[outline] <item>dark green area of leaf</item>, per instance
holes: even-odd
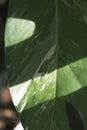
[[[87,41],[87,24],[84,18],[85,17],[87,17],[87,15],[81,10],[81,6],[83,6],[78,4],[80,4],[80,1],[79,0],[77,1],[64,1],[67,2],[70,6],[71,7],[66,6],[63,2],[62,0],[61,1],[59,0],[58,5],[58,10],[59,26],[58,36],[59,40],[59,62],[58,62],[60,67],[75,61],[79,59],[87,56],[87,43],[86,45]],[[83,1],[81,1],[81,2],[83,5]],[[84,4],[83,7],[84,9]],[[86,9],[85,11],[87,11]]]

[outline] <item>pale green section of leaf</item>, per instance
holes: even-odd
[[[34,34],[36,24],[35,26],[35,23],[33,21],[21,19],[13,18],[8,18],[7,20],[5,34],[5,40],[6,46],[11,46],[15,44],[20,43],[20,42],[25,40],[29,38]]]
[[[32,107],[42,103],[44,102],[55,98],[56,90],[56,71],[53,72],[49,74],[44,75],[46,76],[38,77],[30,81],[28,81],[22,84],[17,85],[10,89],[12,94],[12,96],[14,103],[17,107],[19,112],[23,111],[24,109],[28,109]]]
[[[64,67],[58,70],[58,97],[66,95],[71,93],[87,85],[87,58],[85,58],[69,65],[67,65]]]

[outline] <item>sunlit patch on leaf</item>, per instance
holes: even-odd
[[[29,108],[30,108],[44,102],[55,98],[56,88],[56,71],[51,72],[53,73],[47,74],[45,75],[40,77],[34,78],[34,79],[21,84],[19,84],[15,86],[10,88],[10,93],[11,91],[13,101],[19,112],[23,111],[26,107],[26,109]],[[39,79],[39,83],[38,81]]]
[[[59,86],[58,91],[58,97],[59,97],[70,94],[71,93],[76,91],[85,86],[86,86],[87,82],[87,65],[86,67],[87,62],[87,58],[84,58],[75,62],[65,66],[65,67],[60,68],[58,71],[58,78],[59,76],[58,81],[58,86],[59,84],[58,88]]]
[[[28,81],[18,85],[13,86],[15,87],[10,88],[10,92],[12,96],[13,101],[15,106],[17,106],[27,91],[27,89],[29,85],[31,82],[30,80]]]
[[[5,35],[6,33],[5,38],[6,47],[7,46],[11,46],[15,44],[19,43],[29,38],[34,34],[35,28],[36,26],[34,22],[30,20],[27,20],[15,18],[8,18],[6,25]]]

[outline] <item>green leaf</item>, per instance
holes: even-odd
[[[68,103],[72,104],[69,109],[76,108],[72,111],[79,114],[74,115],[76,120],[78,115],[82,122],[82,126],[84,126],[84,130],[87,130],[87,107],[86,103],[87,93],[87,36],[87,5],[86,1],[78,0],[46,0],[35,0],[37,1],[31,0],[14,0],[16,1],[11,0],[9,10],[6,26],[5,36],[6,50],[6,60],[8,72],[9,82],[11,92],[14,103],[17,109],[21,114],[21,120],[23,124],[25,130],[73,130],[71,125],[69,119],[73,122],[72,115],[68,112],[72,110],[67,111],[66,104]],[[83,130],[80,128],[75,128],[74,123],[73,124],[73,128],[77,130]],[[79,119],[76,121],[79,122]]]

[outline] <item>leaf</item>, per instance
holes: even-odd
[[[70,126],[66,109],[66,105],[68,101],[71,104],[76,108],[77,112],[81,114],[83,125],[85,130],[87,129],[87,111],[86,113],[87,107],[86,103],[87,93],[87,75],[86,77],[87,71],[87,32],[87,2],[80,0],[54,0],[41,0],[43,1],[38,0],[34,1],[35,0],[14,0],[16,1],[11,0],[6,26],[5,36],[6,48],[6,61],[7,65],[10,88],[14,103],[17,109],[21,114],[21,120],[23,124],[25,130],[70,130]],[[33,32],[31,26],[28,27],[31,28],[31,32],[26,30],[27,26],[26,24],[23,31],[19,31],[22,29],[22,22],[23,20],[28,22],[33,21],[36,28],[33,28]],[[19,24],[20,20],[20,26],[16,28],[14,23],[17,18],[16,24]],[[26,38],[22,37],[26,31],[28,35]],[[11,24],[13,26],[8,26]],[[11,19],[11,21],[8,20]]]

